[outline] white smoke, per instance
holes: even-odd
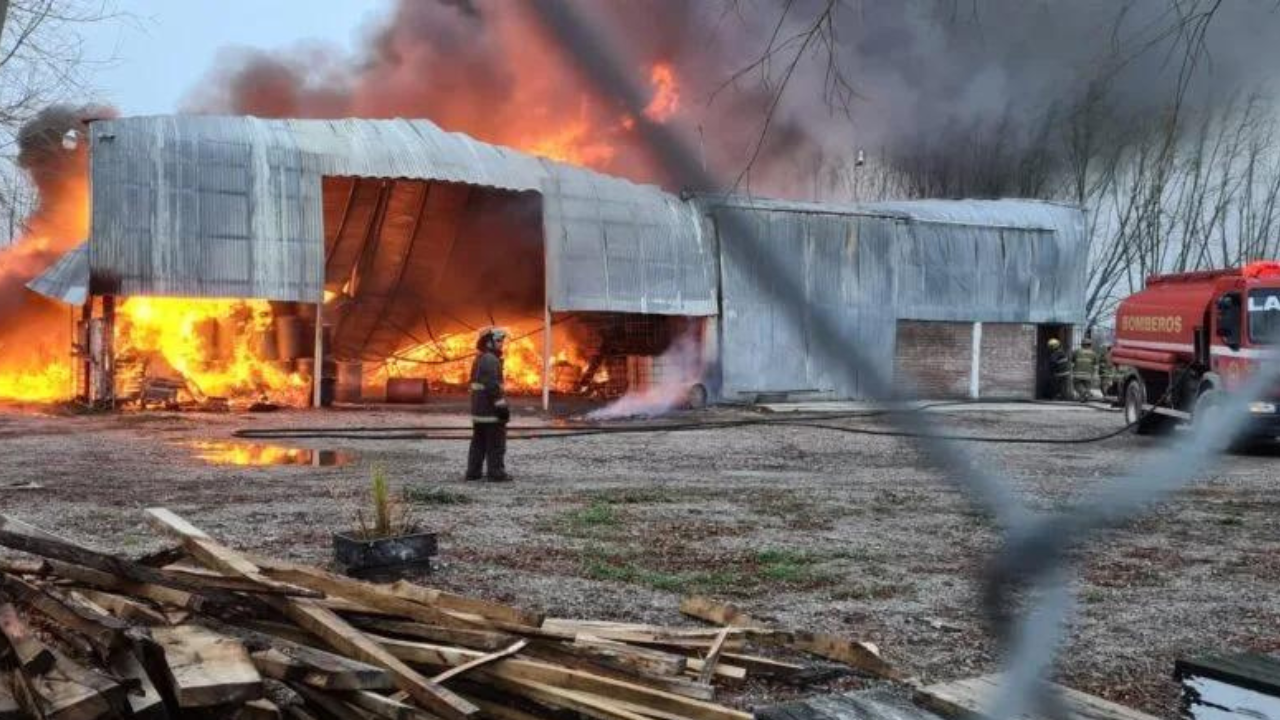
[[[696,327],[682,333],[662,355],[654,359],[654,382],[629,391],[624,396],[602,408],[589,412],[586,417],[590,420],[603,420],[634,417],[657,417],[684,406],[693,387],[702,380],[704,367],[698,333]]]

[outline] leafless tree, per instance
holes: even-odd
[[[84,100],[83,70],[93,61],[84,55],[81,31],[85,25],[120,17],[109,0],[0,0],[0,246],[21,233],[21,220],[29,211],[33,200],[30,189],[20,169],[15,166],[17,129],[42,108],[54,102],[68,100]]]

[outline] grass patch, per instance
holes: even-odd
[[[434,486],[412,486],[404,488],[404,495],[406,500],[414,504],[443,506],[467,504],[473,502],[473,498],[469,495]]]
[[[593,503],[620,504],[663,504],[676,502],[677,498],[668,491],[662,488],[632,488],[628,487],[596,491],[590,494]]]
[[[1091,587],[1084,590],[1080,595],[1081,600],[1086,604],[1096,604],[1105,601],[1106,593],[1098,588]]]
[[[592,528],[613,527],[620,524],[619,515],[609,503],[596,500],[588,506],[568,513],[565,518],[569,524],[576,527],[588,529]]]
[[[620,513],[609,503],[596,500],[587,505],[563,513],[546,523],[543,527],[548,530],[572,537],[599,537],[608,535],[622,527],[623,519]]]
[[[595,548],[584,555],[581,566],[582,575],[593,580],[621,582],[645,586],[657,590],[683,594],[698,593],[727,593],[739,588],[744,582],[743,575],[732,571],[705,571],[671,572],[644,567],[622,556],[608,554]]]
[[[772,548],[758,551],[754,559],[758,566],[757,575],[763,580],[778,583],[798,585],[826,584],[832,580],[831,575],[815,567],[824,559],[813,554],[789,549]]]

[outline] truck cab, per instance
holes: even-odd
[[[1207,421],[1223,392],[1239,389],[1267,357],[1267,348],[1280,342],[1280,262],[1258,262],[1236,269],[1152,276],[1144,289],[1121,302],[1116,316],[1116,341],[1112,353],[1119,379],[1118,390],[1129,423],[1134,423],[1140,435],[1166,431],[1181,421]],[[1273,437],[1280,435],[1280,387],[1268,396],[1250,404],[1254,419],[1249,431],[1252,436]]]

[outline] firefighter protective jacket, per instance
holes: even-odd
[[[491,350],[483,350],[473,362],[470,378],[470,394],[472,421],[478,423],[499,423],[499,408],[505,408],[507,403],[503,389],[503,371],[502,362],[498,355]]]

